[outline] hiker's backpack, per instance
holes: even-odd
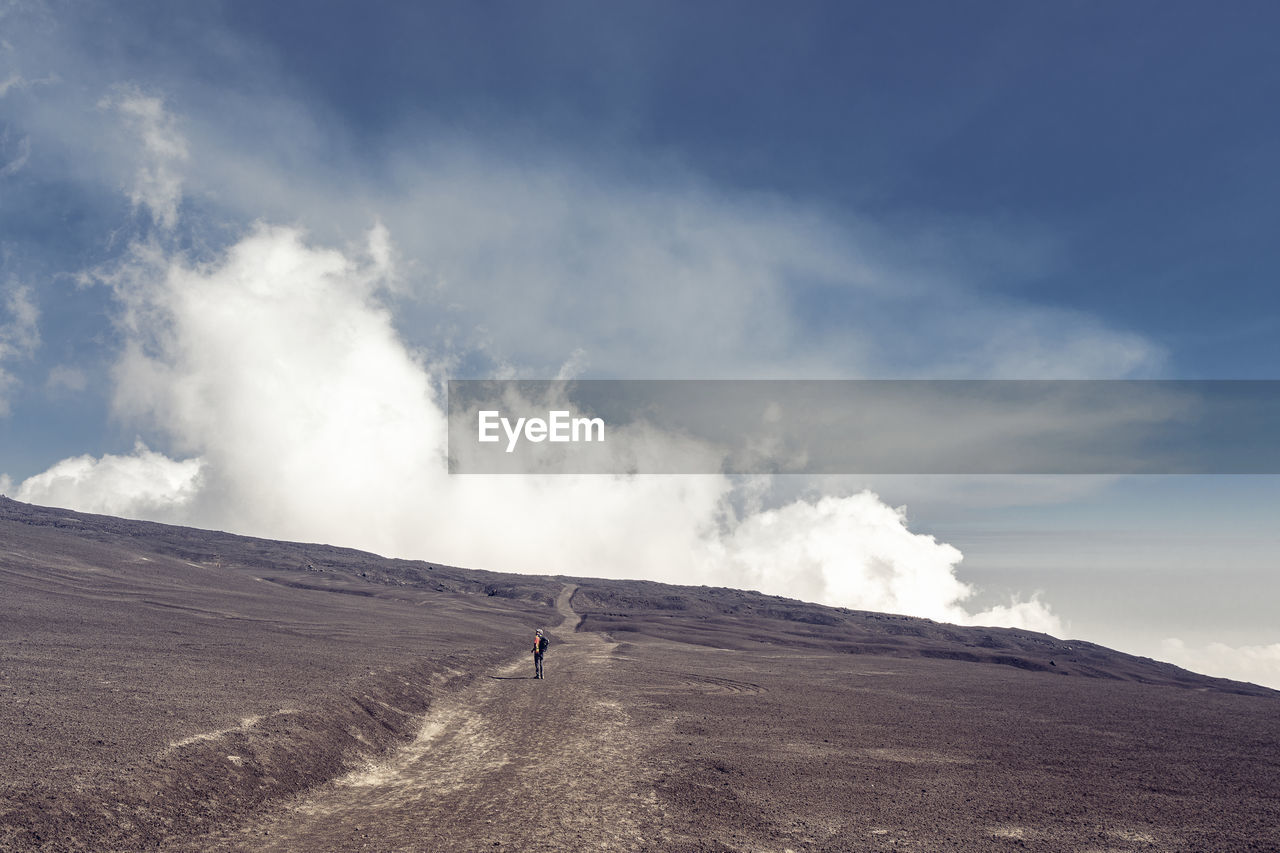
[[[544,653],[546,649],[549,644],[549,642],[545,636],[541,636],[538,640],[537,648],[539,653]]]

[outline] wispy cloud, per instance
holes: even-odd
[[[929,265],[913,260],[911,232],[891,234],[856,218],[835,216],[790,199],[714,190],[680,175],[648,175],[643,183],[603,170],[576,168],[552,153],[531,153],[517,166],[503,153],[471,141],[439,142],[428,155],[405,151],[386,179],[395,188],[358,206],[312,197],[295,208],[351,229],[351,212],[373,205],[403,241],[402,252],[418,264],[422,311],[403,314],[407,334],[463,336],[480,361],[518,364],[538,375],[553,375],[572,352],[586,352],[593,376],[646,378],[836,378],[863,377],[1106,378],[1149,375],[1159,369],[1164,352],[1152,341],[1084,314],[993,295],[981,288],[985,269],[973,256],[1006,251],[1001,241],[958,247],[951,258],[935,246]],[[288,187],[272,187],[276,203],[293,195]],[[256,197],[264,183],[255,180],[242,199]],[[251,163],[240,162],[235,168],[257,176]],[[469,333],[482,327],[482,343]]]
[[[50,369],[46,382],[46,389],[55,392],[79,392],[85,390],[88,385],[88,380],[83,370],[79,368],[67,365],[57,365]]]
[[[3,313],[0,322],[0,417],[7,416],[10,411],[11,400],[10,396],[18,384],[18,378],[6,367],[6,363],[30,357],[41,343],[38,327],[39,312],[29,287],[21,285],[11,284],[0,292],[3,302]]]
[[[29,137],[23,136],[12,146],[13,150],[12,157],[0,167],[0,178],[7,178],[19,172],[28,163],[31,148]],[[7,132],[0,137],[0,146],[8,157],[9,152],[8,135]]]
[[[102,100],[99,106],[119,113],[141,142],[139,163],[129,195],[134,205],[148,210],[154,222],[165,229],[172,229],[177,222],[183,182],[181,169],[188,157],[187,140],[180,130],[176,119],[166,108],[161,97],[145,94],[133,87],[120,87],[111,95]]]
[[[4,97],[12,90],[25,88],[29,84],[20,74],[13,72],[0,81],[0,98]]]
[[[16,92],[30,89],[39,86],[51,85],[60,82],[59,75],[51,74],[41,78],[29,79],[17,72],[10,72],[4,79],[0,79],[0,98],[6,97],[11,92]]]
[[[31,154],[31,137],[25,134],[18,136],[12,143],[10,129],[7,124],[0,136],[0,157],[7,158],[0,166],[0,178],[6,178],[15,175],[27,165]],[[56,75],[30,80],[16,72],[11,72],[8,76],[0,80],[0,99],[4,99],[12,92],[19,92],[38,86],[57,83],[59,79]]]

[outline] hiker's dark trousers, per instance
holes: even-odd
[[[542,678],[543,674],[543,654],[535,652],[534,654],[535,672],[535,678]]]

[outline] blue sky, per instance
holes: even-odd
[[[346,416],[340,388],[425,397],[447,376],[642,378],[1036,377],[1053,378],[1276,378],[1280,319],[1275,223],[1280,220],[1280,72],[1272,39],[1280,16],[1271,4],[1105,3],[384,3],[6,3],[0,11],[0,467],[11,495],[272,535],[327,537],[386,551],[471,562],[515,560],[478,533],[446,544],[389,523],[375,535],[334,527],[322,510],[268,492],[265,479],[306,486],[308,471],[405,464],[356,455],[325,463],[366,443],[424,452],[383,438],[378,421]],[[1275,597],[1275,478],[1180,478],[1063,482],[848,479],[772,485],[764,507],[808,500],[788,516],[793,550],[838,518],[881,524],[870,505],[819,512],[817,500],[867,487],[910,512],[910,531],[960,546],[958,577],[976,585],[969,613],[1037,591],[1074,633],[1155,654],[1168,638],[1183,642],[1181,662],[1210,669],[1234,658],[1209,644],[1269,650],[1280,638],[1251,603]],[[771,583],[757,530],[746,516],[715,546],[734,557],[713,578]],[[665,485],[599,500],[626,518],[662,518]],[[287,421],[279,446],[312,449],[287,469],[242,449]],[[91,466],[37,488],[27,480],[85,453]],[[316,392],[275,411],[267,380]],[[813,596],[835,595],[840,565],[816,568]],[[1206,530],[1198,547],[1174,542],[1169,520]],[[492,498],[518,515],[545,493]],[[607,561],[611,552],[573,543],[574,559]],[[954,614],[955,598],[919,605],[925,614]],[[1132,607],[1100,608],[1098,586]],[[1210,588],[1219,601],[1208,615],[1194,609]],[[456,487],[428,482],[404,499]],[[394,417],[432,419],[428,405]]]

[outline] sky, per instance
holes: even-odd
[[[1280,246],[1279,75],[1272,39],[1280,14],[1270,3],[802,3],[90,3],[7,0],[0,12],[0,491],[20,500],[494,569],[742,586],[837,605],[1052,632],[1280,688],[1277,476],[449,477],[444,462],[444,383],[455,378],[721,379],[1275,379],[1280,358]],[[655,453],[696,453],[676,435],[655,436]]]

